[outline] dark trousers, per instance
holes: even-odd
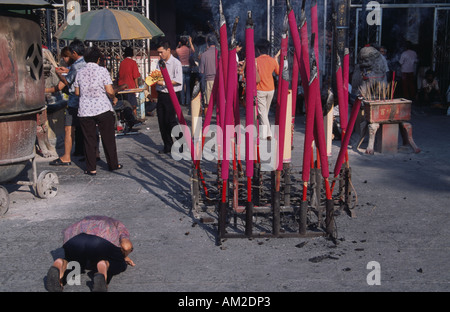
[[[191,100],[190,95],[191,91],[190,90],[190,86],[191,70],[190,66],[184,66],[182,67],[183,75],[183,87],[181,93],[181,100],[180,104],[183,105],[190,105]]]
[[[138,104],[137,101],[137,99],[135,93],[127,93],[129,94],[124,94],[126,95],[125,100],[127,100],[131,105],[133,109],[136,109]]]
[[[402,82],[403,96],[407,99],[411,100],[415,100],[416,90],[414,73],[402,73]]]
[[[170,152],[173,142],[171,135],[172,129],[179,124],[178,123],[175,110],[169,95],[168,93],[158,92],[157,113],[159,127],[164,146],[164,152]],[[179,102],[180,98],[180,92],[176,92],[177,97]]]
[[[114,113],[110,111],[91,117],[80,117],[79,119],[81,127],[83,131],[84,139],[86,166],[86,171],[96,171],[96,161],[97,141],[96,128],[97,124],[100,133],[105,156],[107,162],[110,169],[115,169],[118,165],[118,160],[115,135],[115,120]]]
[[[81,233],[67,241],[63,246],[65,254],[65,260],[70,261],[77,261],[82,269],[95,270],[98,262],[104,260],[109,261],[108,275],[116,275],[126,270],[127,266],[120,248],[108,241],[98,236]]]

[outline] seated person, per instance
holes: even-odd
[[[112,104],[115,111],[122,111],[123,115],[123,118],[126,124],[126,132],[132,131],[132,128],[141,124],[137,119],[135,115],[134,116],[134,111],[132,106],[130,102],[126,100],[120,100],[115,96],[112,100]],[[115,93],[116,93],[127,88],[125,83],[124,85],[118,86],[114,88]]]
[[[429,104],[438,107],[443,108],[442,103],[442,97],[440,91],[438,82],[433,71],[428,69],[425,74],[425,78],[422,82],[422,87],[420,91],[421,100],[425,104]]]
[[[145,112],[146,116],[154,116],[157,104],[156,106],[156,99],[152,98],[150,86],[145,83],[144,79],[140,78],[138,78],[139,88],[144,89],[144,91],[140,93],[140,100],[145,103]]]

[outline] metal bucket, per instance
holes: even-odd
[[[45,109],[43,65],[42,47],[40,36],[40,26],[33,15],[17,14],[0,10],[0,182],[6,182],[17,176],[25,167],[26,161],[34,157],[34,146],[36,138],[36,114]]]

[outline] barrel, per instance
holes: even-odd
[[[0,133],[1,137],[0,142],[0,183],[10,181],[20,174],[25,167],[28,161],[34,157],[34,145],[36,140],[37,116],[38,111],[33,111],[29,112],[24,112],[14,115],[4,116],[0,115]]]
[[[37,114],[45,108],[42,48],[40,34],[40,25],[34,15],[14,13],[0,9],[0,183],[13,179],[23,170],[28,160],[34,157],[34,147],[36,139]]]

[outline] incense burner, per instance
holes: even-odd
[[[398,153],[398,133],[400,129],[404,147],[406,145],[410,145],[415,153],[420,152],[412,137],[412,125],[408,122],[411,118],[411,101],[403,98],[398,99],[382,100],[370,100],[364,101],[364,113],[366,126],[364,128],[358,146],[359,147],[368,132],[369,138],[368,146],[366,150],[366,154],[374,154],[375,150],[381,153]]]

